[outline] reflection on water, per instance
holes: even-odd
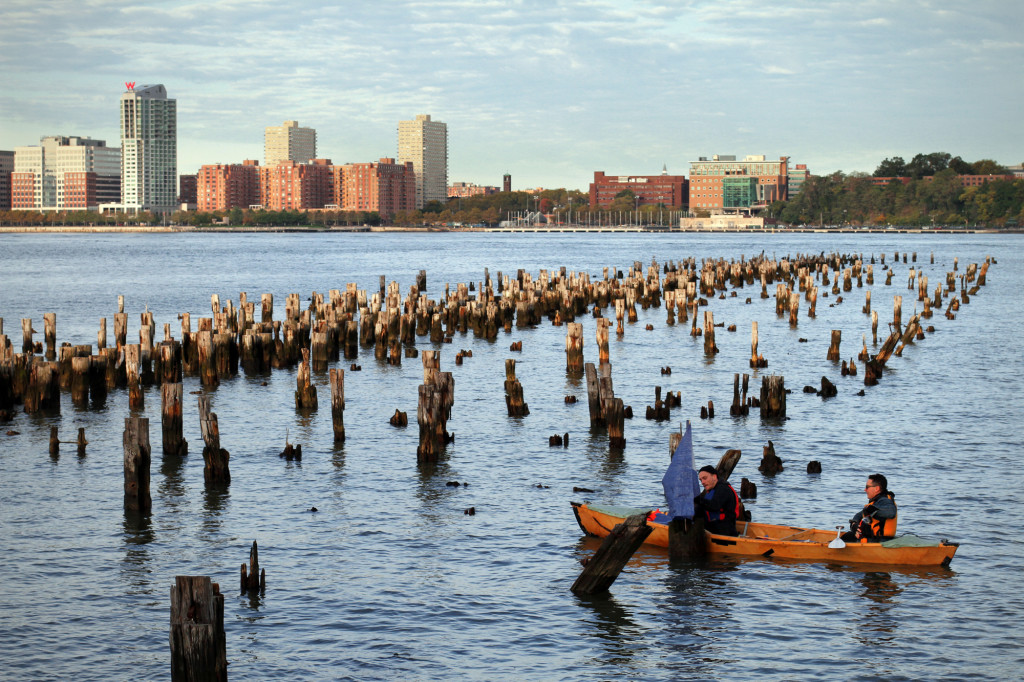
[[[587,635],[601,640],[602,648],[598,650],[599,654],[594,660],[604,666],[628,666],[632,658],[636,655],[639,648],[643,647],[642,630],[624,607],[609,592],[602,595],[588,595],[576,597],[578,604],[591,613],[593,628],[588,628]]]
[[[214,533],[220,530],[221,517],[230,498],[229,486],[225,484],[213,484],[207,483],[204,487],[203,521],[202,526],[207,533]]]
[[[122,526],[125,551],[121,571],[125,584],[133,588],[139,593],[145,594],[150,593],[153,587],[149,575],[151,571],[151,559],[148,546],[154,539],[155,535],[152,528],[150,514],[136,511],[125,510]]]

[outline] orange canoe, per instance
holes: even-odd
[[[842,548],[832,548],[828,546],[836,537],[836,531],[748,522],[738,522],[736,537],[706,533],[708,554],[753,557],[764,557],[820,562],[871,564],[898,566],[947,566],[951,561],[959,545],[955,542],[927,540],[908,535],[877,543],[848,543]],[[626,517],[650,511],[636,508],[573,502],[572,506],[578,523],[586,534],[599,537],[605,536]],[[668,524],[649,520],[647,525],[653,529],[645,543],[668,548]]]

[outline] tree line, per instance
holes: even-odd
[[[844,225],[898,225],[922,227],[935,226],[962,226],[1018,227],[1024,223],[1024,180],[994,179],[979,186],[964,187],[956,170],[947,168],[932,175],[904,182],[895,178],[880,187],[868,175],[837,172],[830,175],[809,177],[800,192],[786,201],[775,202],[769,206],[768,216],[787,224]]]

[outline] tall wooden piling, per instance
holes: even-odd
[[[329,374],[331,393],[332,422],[335,442],[345,442],[344,412],[345,406],[344,381],[344,370],[337,368],[331,368]]]
[[[316,388],[311,382],[310,369],[310,352],[308,348],[301,348],[302,360],[299,364],[296,377],[297,384],[297,388],[295,392],[295,403],[297,409],[310,410],[316,410],[318,406]]]
[[[216,365],[216,358],[214,348],[212,331],[206,330],[201,330],[197,336],[198,363],[201,385],[212,387],[219,385],[219,377]]]
[[[43,316],[44,326],[45,358],[50,361],[56,359],[56,313],[46,313]]]
[[[767,367],[767,362],[762,356],[758,354],[759,339],[758,336],[758,322],[753,320],[752,325],[751,343],[752,351],[752,355],[749,363],[751,368],[760,368]]]
[[[108,390],[107,381],[107,369],[108,359],[105,351],[101,351],[98,355],[90,356],[89,361],[88,377],[89,385],[89,391],[93,405],[102,405],[106,399]]]
[[[609,331],[610,321],[605,318],[598,318],[596,321],[596,336],[599,354],[599,364],[605,364],[609,362]]]
[[[123,435],[124,469],[124,508],[129,511],[136,511],[146,513],[151,510],[152,502],[150,492],[150,469],[151,455],[148,418],[135,416],[126,418]]]
[[[704,351],[705,355],[710,356],[717,354],[719,350],[715,342],[715,336],[713,314],[711,310],[705,310],[704,315],[704,329],[703,333],[704,347]]]
[[[144,394],[142,390],[140,371],[140,365],[141,349],[138,344],[131,344],[124,347],[126,376],[129,396],[129,407],[133,410],[144,410]]]
[[[89,379],[90,357],[74,357],[71,359],[72,369],[71,396],[73,404],[79,407],[87,407],[89,396]]]
[[[250,550],[248,570],[245,563],[241,564],[240,573],[240,588],[242,592],[257,592],[261,594],[265,592],[266,582],[266,571],[260,567],[259,563],[257,542],[253,541]]]
[[[216,413],[211,413],[210,396],[201,394],[198,398],[198,405],[201,431],[205,446],[203,450],[204,464],[204,481],[208,484],[229,484],[231,479],[229,468],[229,452],[220,447],[219,432],[219,426]]]
[[[826,359],[832,361],[840,361],[841,330],[831,330],[831,339],[830,346],[827,353]]]
[[[177,576],[170,592],[170,622],[171,682],[227,682],[226,638],[224,627],[224,598],[217,585],[207,576]]]
[[[164,383],[161,388],[162,443],[164,457],[188,455],[188,444],[183,435],[183,383]]]
[[[515,370],[516,361],[513,359],[506,359],[505,364],[506,378],[504,384],[506,396],[506,403],[508,416],[520,417],[529,415],[529,408],[523,397],[523,391],[521,383],[517,380]]]
[[[35,331],[32,326],[32,322],[31,318],[21,318],[23,339],[22,346],[22,353],[26,354],[30,354],[34,352],[33,334]]]
[[[583,327],[581,323],[567,323],[566,348],[566,355],[567,359],[566,370],[571,373],[578,372],[582,372],[584,364],[583,357]]]

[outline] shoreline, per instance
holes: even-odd
[[[582,226],[470,228],[378,226],[315,227],[317,226],[212,226],[201,227],[116,225],[112,226],[0,226],[0,233],[62,234],[115,233],[303,233],[392,232],[433,233],[597,233],[704,234],[745,234],[749,235],[788,234],[933,234],[937,235],[990,234],[1024,234],[1024,228],[1003,229],[982,227],[970,228],[831,228],[810,226],[797,228],[779,227],[751,229],[700,229],[652,228],[629,226],[598,227]]]

